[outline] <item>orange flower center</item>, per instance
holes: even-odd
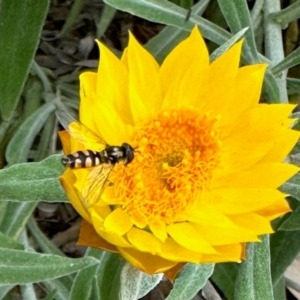
[[[137,128],[133,136],[132,145],[137,145],[134,161],[126,167],[117,166],[110,179],[114,184],[109,188],[112,201],[126,211],[128,215],[140,220],[140,228],[153,222],[162,221],[168,224],[175,222],[178,215],[186,209],[193,201],[195,194],[208,186],[218,163],[221,144],[220,135],[216,127],[218,118],[205,114],[201,114],[191,109],[183,110],[165,110],[149,123]]]

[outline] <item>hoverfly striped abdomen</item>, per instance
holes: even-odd
[[[69,167],[73,169],[94,167],[101,164],[106,164],[114,166],[115,165],[122,162],[126,165],[130,163],[134,158],[134,150],[128,143],[124,143],[120,146],[108,146],[101,151],[100,152],[96,151],[89,150],[83,151],[78,151],[73,153],[66,156],[62,159],[62,164],[67,167]]]
[[[67,166],[73,169],[82,168],[87,168],[96,166],[105,162],[103,160],[100,152],[90,150],[86,150],[84,151],[78,151],[73,153],[66,156],[62,159],[62,164],[67,167]]]
[[[76,151],[63,157],[61,161],[64,166],[73,169],[80,169],[89,168],[91,169],[87,172],[80,173],[80,176],[86,176],[83,185],[81,193],[81,200],[86,207],[89,207],[93,205],[100,199],[103,192],[107,186],[111,186],[115,184],[108,179],[115,166],[119,164],[127,165],[133,161],[135,154],[135,148],[126,142],[119,146],[109,145],[99,133],[97,134],[76,120],[64,109],[61,110],[59,104],[56,111],[57,118],[70,136],[82,145],[83,149],[82,151]]]

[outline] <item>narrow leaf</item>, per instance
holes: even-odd
[[[254,248],[253,267],[254,291],[255,299],[259,300],[262,299],[266,300],[270,300],[274,299],[273,294],[273,290],[271,276],[271,272],[270,265],[271,261],[270,256],[270,244],[268,235],[261,236],[261,243],[254,243],[255,250]]]
[[[100,20],[97,25],[97,33],[96,35],[97,39],[100,39],[107,29],[111,23],[117,11],[116,9],[108,5],[105,5],[103,9],[102,14]]]
[[[274,300],[286,300],[286,282],[284,277],[283,276],[275,286],[274,285],[273,292],[274,296]]]
[[[268,99],[269,103],[281,103],[280,100],[280,91],[279,86],[275,78],[272,73],[268,70],[267,70],[264,81],[263,88],[267,93],[268,95]]]
[[[239,264],[235,263],[220,263],[215,265],[215,268],[213,273],[212,278],[213,281],[227,298],[228,299],[233,299],[234,295],[234,291],[236,278],[237,277],[238,269]]]
[[[15,165],[9,168],[0,171],[0,188],[1,192],[0,196],[0,200],[10,201],[27,202],[47,201],[52,202],[66,202],[67,198],[59,182],[58,177],[62,174],[63,168],[60,162],[61,155],[54,155],[40,162],[36,163],[27,163]]]
[[[6,213],[1,223],[0,230],[5,234],[16,240],[26,225],[36,206],[36,203],[30,202],[32,203],[22,203],[8,202],[8,204],[5,211]]]
[[[77,21],[79,14],[81,11],[85,3],[85,0],[75,0],[70,11],[62,29],[60,33],[59,32],[59,37],[61,37],[65,34],[66,34],[73,24]]]
[[[100,265],[98,264],[82,270],[78,272],[73,283],[72,288],[70,294],[69,300],[73,300],[92,299],[91,297],[93,289],[93,281],[97,274],[97,269]],[[102,256],[106,253],[102,251],[94,248],[89,248],[86,252],[85,257],[93,257],[99,260],[99,263],[101,263]]]
[[[12,288],[13,290],[14,285],[0,285],[0,299],[2,300],[7,294]]]
[[[291,178],[285,183],[280,187],[280,190],[285,193],[288,194],[297,199],[300,201],[300,174],[298,173]]]
[[[148,20],[154,22],[175,26],[187,31],[190,31],[195,24],[199,26],[204,37],[220,45],[226,42],[231,36],[227,31],[207,20],[196,15],[192,14],[188,20],[186,20],[188,13],[188,11],[166,0],[128,0],[124,1],[114,0],[104,0],[104,2],[119,10],[121,10]]]
[[[234,297],[234,299],[239,300],[237,299],[250,300],[255,300],[254,292],[253,273],[253,263],[254,249],[254,245],[255,244],[251,243],[247,245],[246,257],[247,259],[241,263],[238,274],[236,282]]]
[[[235,292],[234,299],[253,300],[273,300],[273,290],[271,280],[270,262],[269,243],[269,236],[262,236],[262,243],[250,243],[247,245],[246,256],[246,260],[242,262],[239,268],[238,276],[236,282]]]
[[[249,29],[245,35],[245,43],[243,53],[248,62],[253,62],[258,61],[258,57],[252,25],[250,13],[248,8],[246,0],[218,0],[219,5],[222,12],[226,20],[228,25],[233,33],[236,33],[245,28],[249,27]]]
[[[16,250],[0,249],[0,265],[1,269],[0,276],[0,284],[22,284],[38,282],[45,280],[53,279],[67,275],[97,264],[99,262],[97,259],[90,257],[86,257],[78,259],[72,259],[54,255]]]
[[[300,16],[300,0],[296,1],[286,8],[278,12],[272,14],[270,17],[271,18],[277,22],[281,24],[282,27],[284,27],[289,23],[293,21],[298,19]]]
[[[100,263],[97,270],[96,280],[98,289],[99,299],[119,299],[119,295],[121,287],[120,278],[120,274],[125,264],[125,260],[121,259],[120,255],[115,253],[106,252],[104,251],[101,257]]]
[[[300,249],[300,242],[299,244],[300,236],[300,231],[278,231],[271,235],[270,243],[271,247],[270,246],[271,252],[271,266],[273,285],[275,286],[281,279],[286,269],[293,261],[299,253]]]
[[[39,42],[40,35],[48,9],[49,0],[42,0],[38,1],[32,0],[1,0],[0,18],[1,22],[0,31],[0,72],[1,76],[0,85],[0,109],[3,120],[9,120],[17,104],[29,72],[30,66]]]
[[[24,248],[24,246],[20,244],[13,239],[5,235],[1,232],[0,233],[0,248],[14,249],[23,250]]]
[[[234,44],[244,36],[248,29],[248,27],[242,29],[225,43],[214,51],[211,55],[210,58],[211,62],[218,58],[220,56],[233,46]]]
[[[300,64],[300,47],[299,47],[291,53],[286,57],[279,63],[275,66],[271,68],[271,72],[276,75],[283,71],[288,69],[299,64]]]
[[[13,137],[10,141],[7,147],[6,154],[6,158],[9,164],[13,164],[17,163],[26,162],[28,157],[28,153],[30,149],[37,134],[38,134],[50,115],[55,109],[54,102],[45,104],[27,118],[19,128]]]
[[[195,264],[188,263],[184,267],[179,273],[175,280],[173,288],[168,296],[165,300],[177,300],[179,299],[184,300],[188,300],[194,297],[204,286],[209,278],[212,274],[214,269],[214,265],[210,264]]]
[[[289,95],[297,94],[300,93],[300,81],[299,79],[291,78],[287,78],[287,90]]]
[[[29,229],[32,236],[40,250],[44,253],[53,254],[62,256],[66,256],[65,255],[61,250],[57,248],[57,246],[52,243],[47,237],[40,229],[35,220],[32,216],[27,223],[28,229]]]
[[[299,206],[294,210],[290,213],[290,214],[286,216],[285,220],[281,223],[277,230],[291,231],[300,230],[300,206]]]
[[[265,54],[268,59],[270,59],[272,66],[281,62],[284,58],[284,51],[283,46],[282,31],[280,26],[275,22],[269,18],[270,14],[271,14],[280,10],[280,0],[273,1],[275,0],[265,0],[264,7],[264,44]],[[288,98],[286,84],[286,72],[283,72],[280,77],[277,77],[276,80],[279,90],[279,98],[276,100],[280,100],[281,103],[288,103]]]
[[[65,284],[63,279],[67,277],[61,277],[61,278],[44,281],[42,282],[45,287],[50,291],[55,291],[55,300],[69,300],[70,290]],[[72,273],[69,277],[73,275]]]
[[[218,0],[218,2],[226,20],[228,25],[233,33],[236,33],[244,28],[249,27],[249,29],[245,35],[245,42],[242,55],[244,60],[248,63],[256,63],[261,62],[262,59],[258,52],[256,47],[255,38],[252,26],[251,18],[246,0]],[[268,71],[266,74],[264,82],[264,90],[267,92],[269,101],[273,103],[280,103],[280,101],[283,96],[281,95],[278,83],[271,73]]]
[[[57,293],[57,291],[56,290],[52,290],[46,297],[41,300],[54,300]]]
[[[135,299],[139,299],[145,295],[155,287],[159,283],[163,276],[163,274],[159,274],[150,276],[140,271],[134,267],[127,263],[126,263],[122,269],[120,276],[121,280],[120,300]]]

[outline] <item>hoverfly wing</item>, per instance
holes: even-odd
[[[93,206],[99,200],[100,200],[103,193],[106,187],[109,183],[108,179],[112,171],[114,166],[112,165],[99,165],[93,169],[89,174],[84,184],[83,193],[82,191],[83,202],[86,206],[87,208]]]
[[[69,114],[66,109],[62,109],[58,106],[56,110],[56,115],[59,121],[64,128],[71,136],[84,146],[88,145],[88,149],[96,151],[100,151],[107,146],[107,144],[103,138],[93,132],[85,126],[79,122],[73,117]]]

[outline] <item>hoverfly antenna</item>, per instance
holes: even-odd
[[[138,146],[133,148],[134,152],[140,153],[140,151],[138,151],[139,146],[138,148]]]

